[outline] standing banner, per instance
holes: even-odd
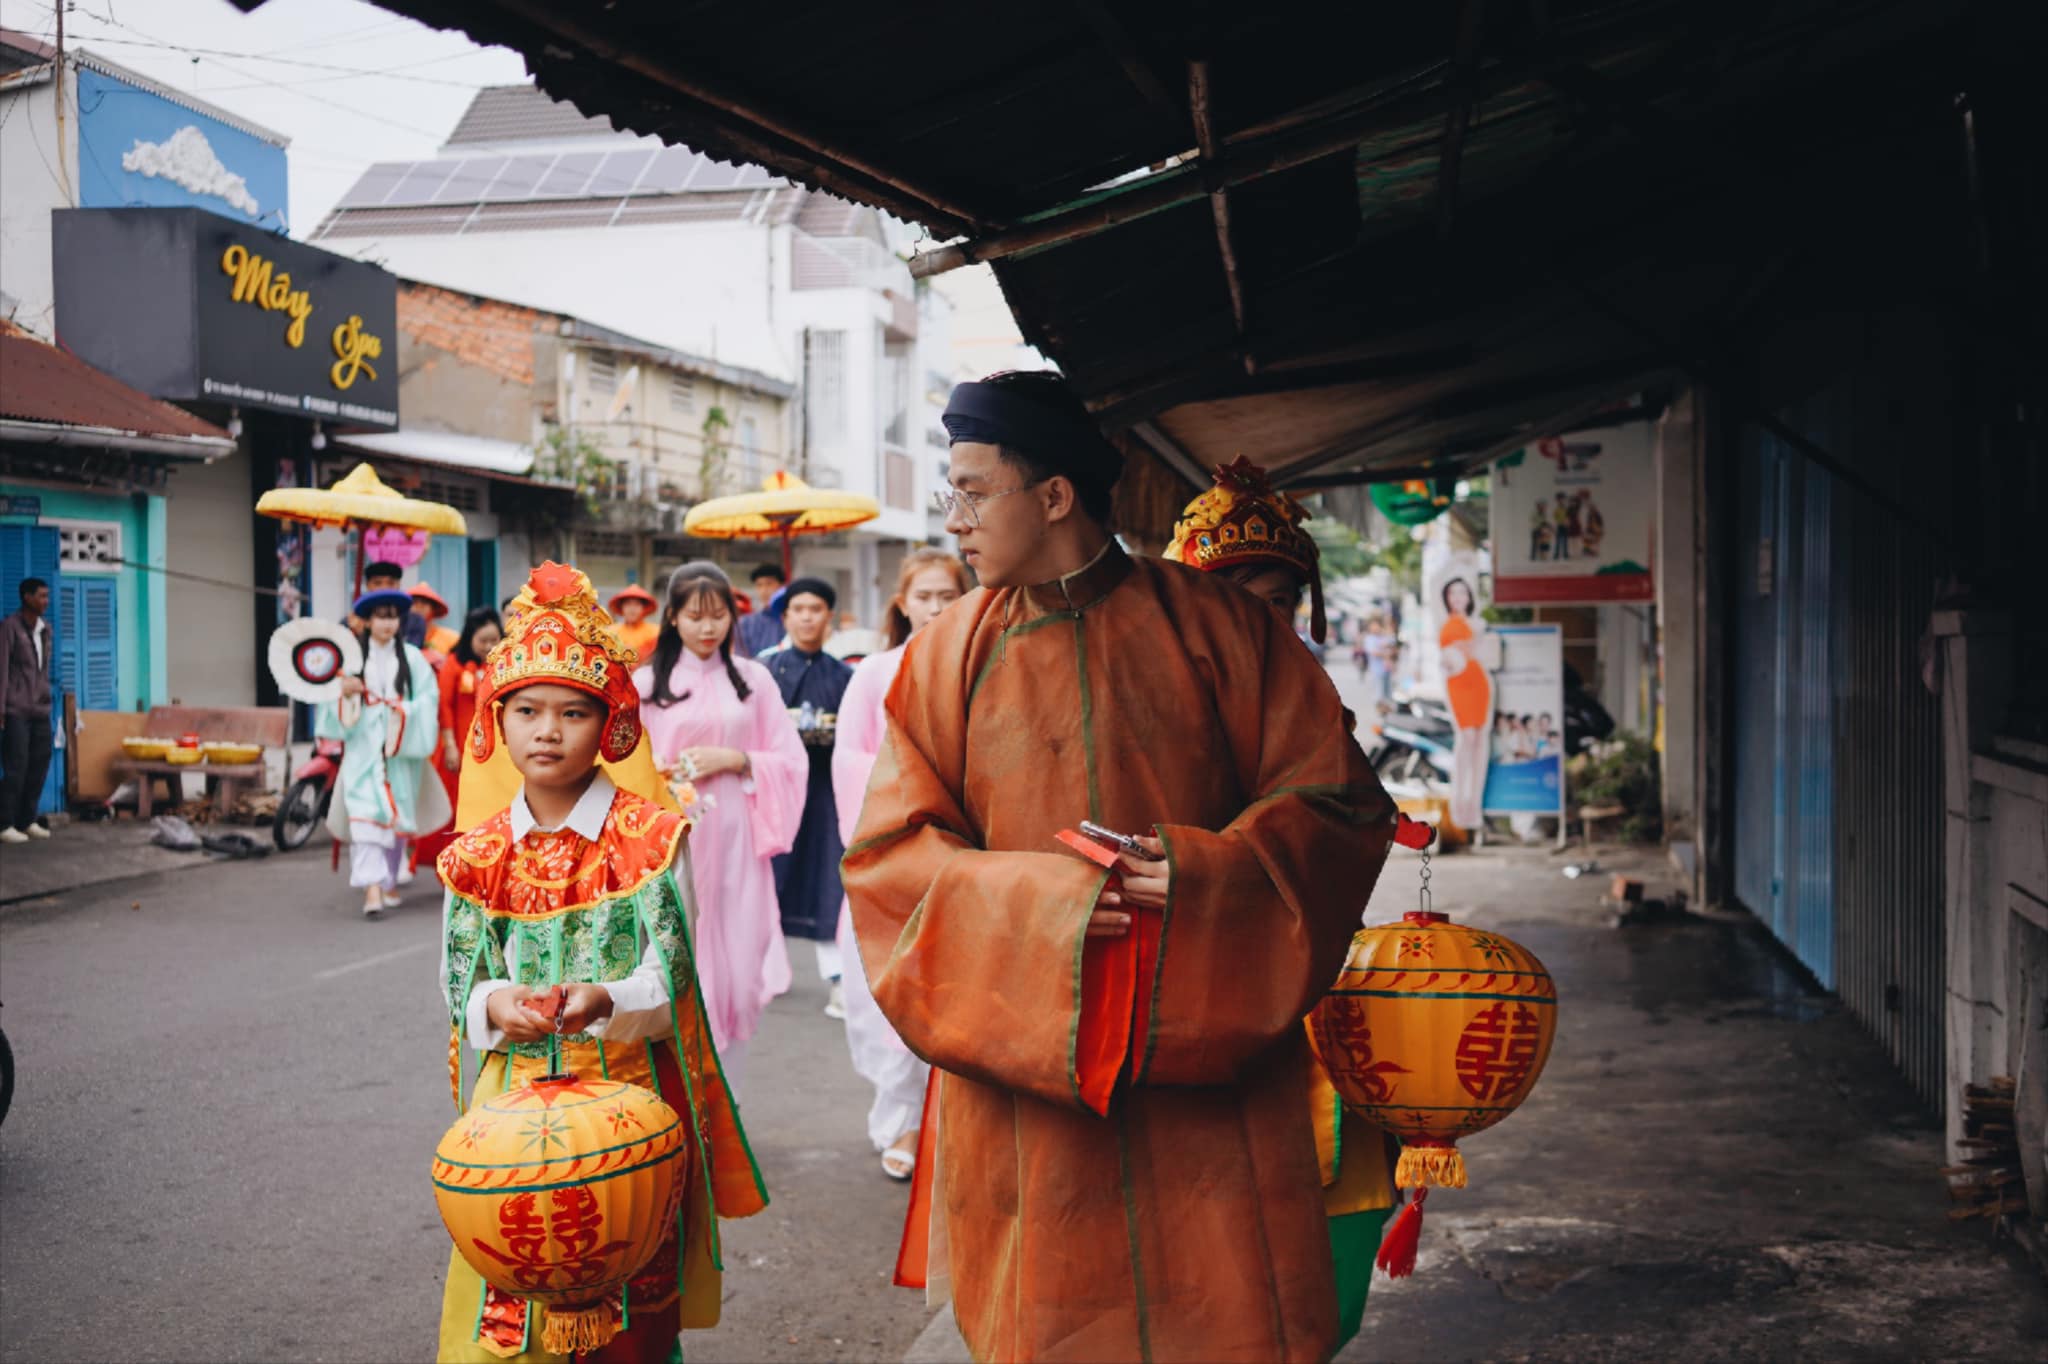
[[[1565,814],[1562,626],[1554,625],[1498,625],[1492,628],[1501,650],[1500,666],[1492,673],[1495,705],[1483,803],[1485,814]]]
[[[1655,488],[1650,425],[1643,421],[1625,425],[1543,439],[1496,462],[1490,480],[1493,599],[1497,604],[1590,604],[1654,600],[1651,570]]]
[[[1434,676],[1440,679],[1454,728],[1450,820],[1461,829],[1477,830],[1481,822],[1481,801],[1485,790],[1494,699],[1491,672],[1499,662],[1498,645],[1484,616],[1484,561],[1477,553],[1455,551],[1427,557],[1426,605],[1429,629],[1436,643],[1433,666]]]

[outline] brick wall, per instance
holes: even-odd
[[[531,386],[535,375],[534,331],[553,316],[503,301],[484,299],[430,285],[406,282],[398,289],[397,320],[400,333],[414,344],[445,353],[520,386]]]

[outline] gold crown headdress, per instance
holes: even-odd
[[[599,753],[607,762],[621,762],[632,752],[641,734],[638,696],[631,677],[638,664],[637,653],[620,639],[587,577],[576,569],[549,561],[538,566],[506,612],[504,637],[485,660],[481,675],[476,719],[470,735],[471,754],[479,761],[489,760],[497,741],[498,719],[494,706],[513,690],[539,682],[575,687],[604,701],[610,709]]]
[[[1165,557],[1208,572],[1243,564],[1270,564],[1298,572],[1311,589],[1313,637],[1320,643],[1326,632],[1320,577],[1319,546],[1301,525],[1310,514],[1293,496],[1271,487],[1265,471],[1242,456],[1214,470],[1215,485],[1192,500],[1183,510]]]

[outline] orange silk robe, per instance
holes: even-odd
[[[935,1244],[944,1242],[959,1326],[977,1359],[1310,1360],[1329,1355],[1338,1329],[1323,1194],[1308,1106],[1304,1014],[1335,978],[1389,847],[1395,810],[1347,729],[1334,686],[1276,613],[1233,585],[1165,560],[1131,560],[1114,544],[1080,573],[1039,588],[972,592],[916,637],[888,700],[889,723],[843,878],[873,995],[907,1043],[940,1070]],[[1155,830],[1168,846],[1173,886],[1164,912],[1141,910],[1128,939],[1084,938],[1107,874],[1055,840],[1085,817],[1126,832]]]

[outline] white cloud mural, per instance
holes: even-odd
[[[122,158],[123,169],[150,177],[165,179],[196,194],[219,198],[253,218],[259,214],[259,203],[249,190],[244,177],[230,172],[217,156],[204,134],[196,126],[186,125],[161,144],[139,140]]]

